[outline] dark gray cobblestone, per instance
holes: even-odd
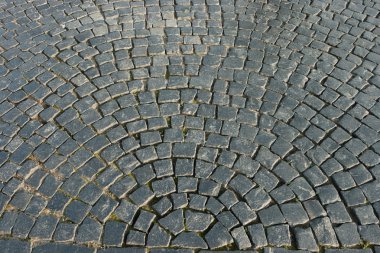
[[[108,0],[97,1],[83,0],[0,0],[0,252],[99,252],[194,253],[215,251],[285,253],[293,251],[339,253],[379,252],[380,238],[380,13],[380,2],[376,0],[237,0],[138,0],[134,1]]]

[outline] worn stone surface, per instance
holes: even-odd
[[[0,245],[2,249],[3,252],[10,253],[14,252],[27,253],[31,252],[31,244],[28,242],[23,241],[15,239],[13,240],[2,240],[0,241]]]
[[[6,252],[195,252],[205,250],[286,252],[292,250],[313,251],[358,251],[365,246],[376,252],[380,236],[380,73],[379,0],[238,0],[135,0],[67,1],[59,0],[25,1],[0,0],[0,248]]]

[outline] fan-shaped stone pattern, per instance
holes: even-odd
[[[132,252],[145,252],[147,248],[172,248],[196,251],[204,249],[237,250],[283,247],[312,251],[322,248],[359,248],[365,245],[379,245],[380,189],[379,176],[380,142],[379,16],[380,4],[376,1],[297,1],[244,1],[209,0],[151,1],[10,1],[0,1],[0,148],[0,235],[0,247],[12,252],[96,252],[112,252],[113,248],[126,248]]]

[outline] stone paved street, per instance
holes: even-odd
[[[226,252],[289,253],[293,251],[331,253],[380,253],[380,0],[0,0],[0,253],[205,253],[213,251]]]

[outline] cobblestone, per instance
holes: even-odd
[[[172,253],[265,251],[276,252],[370,252],[379,250],[380,187],[379,38],[379,3],[375,0],[341,1],[279,0],[227,1],[223,0],[133,1],[4,1],[0,2],[0,235],[0,246],[4,252],[132,252]]]

